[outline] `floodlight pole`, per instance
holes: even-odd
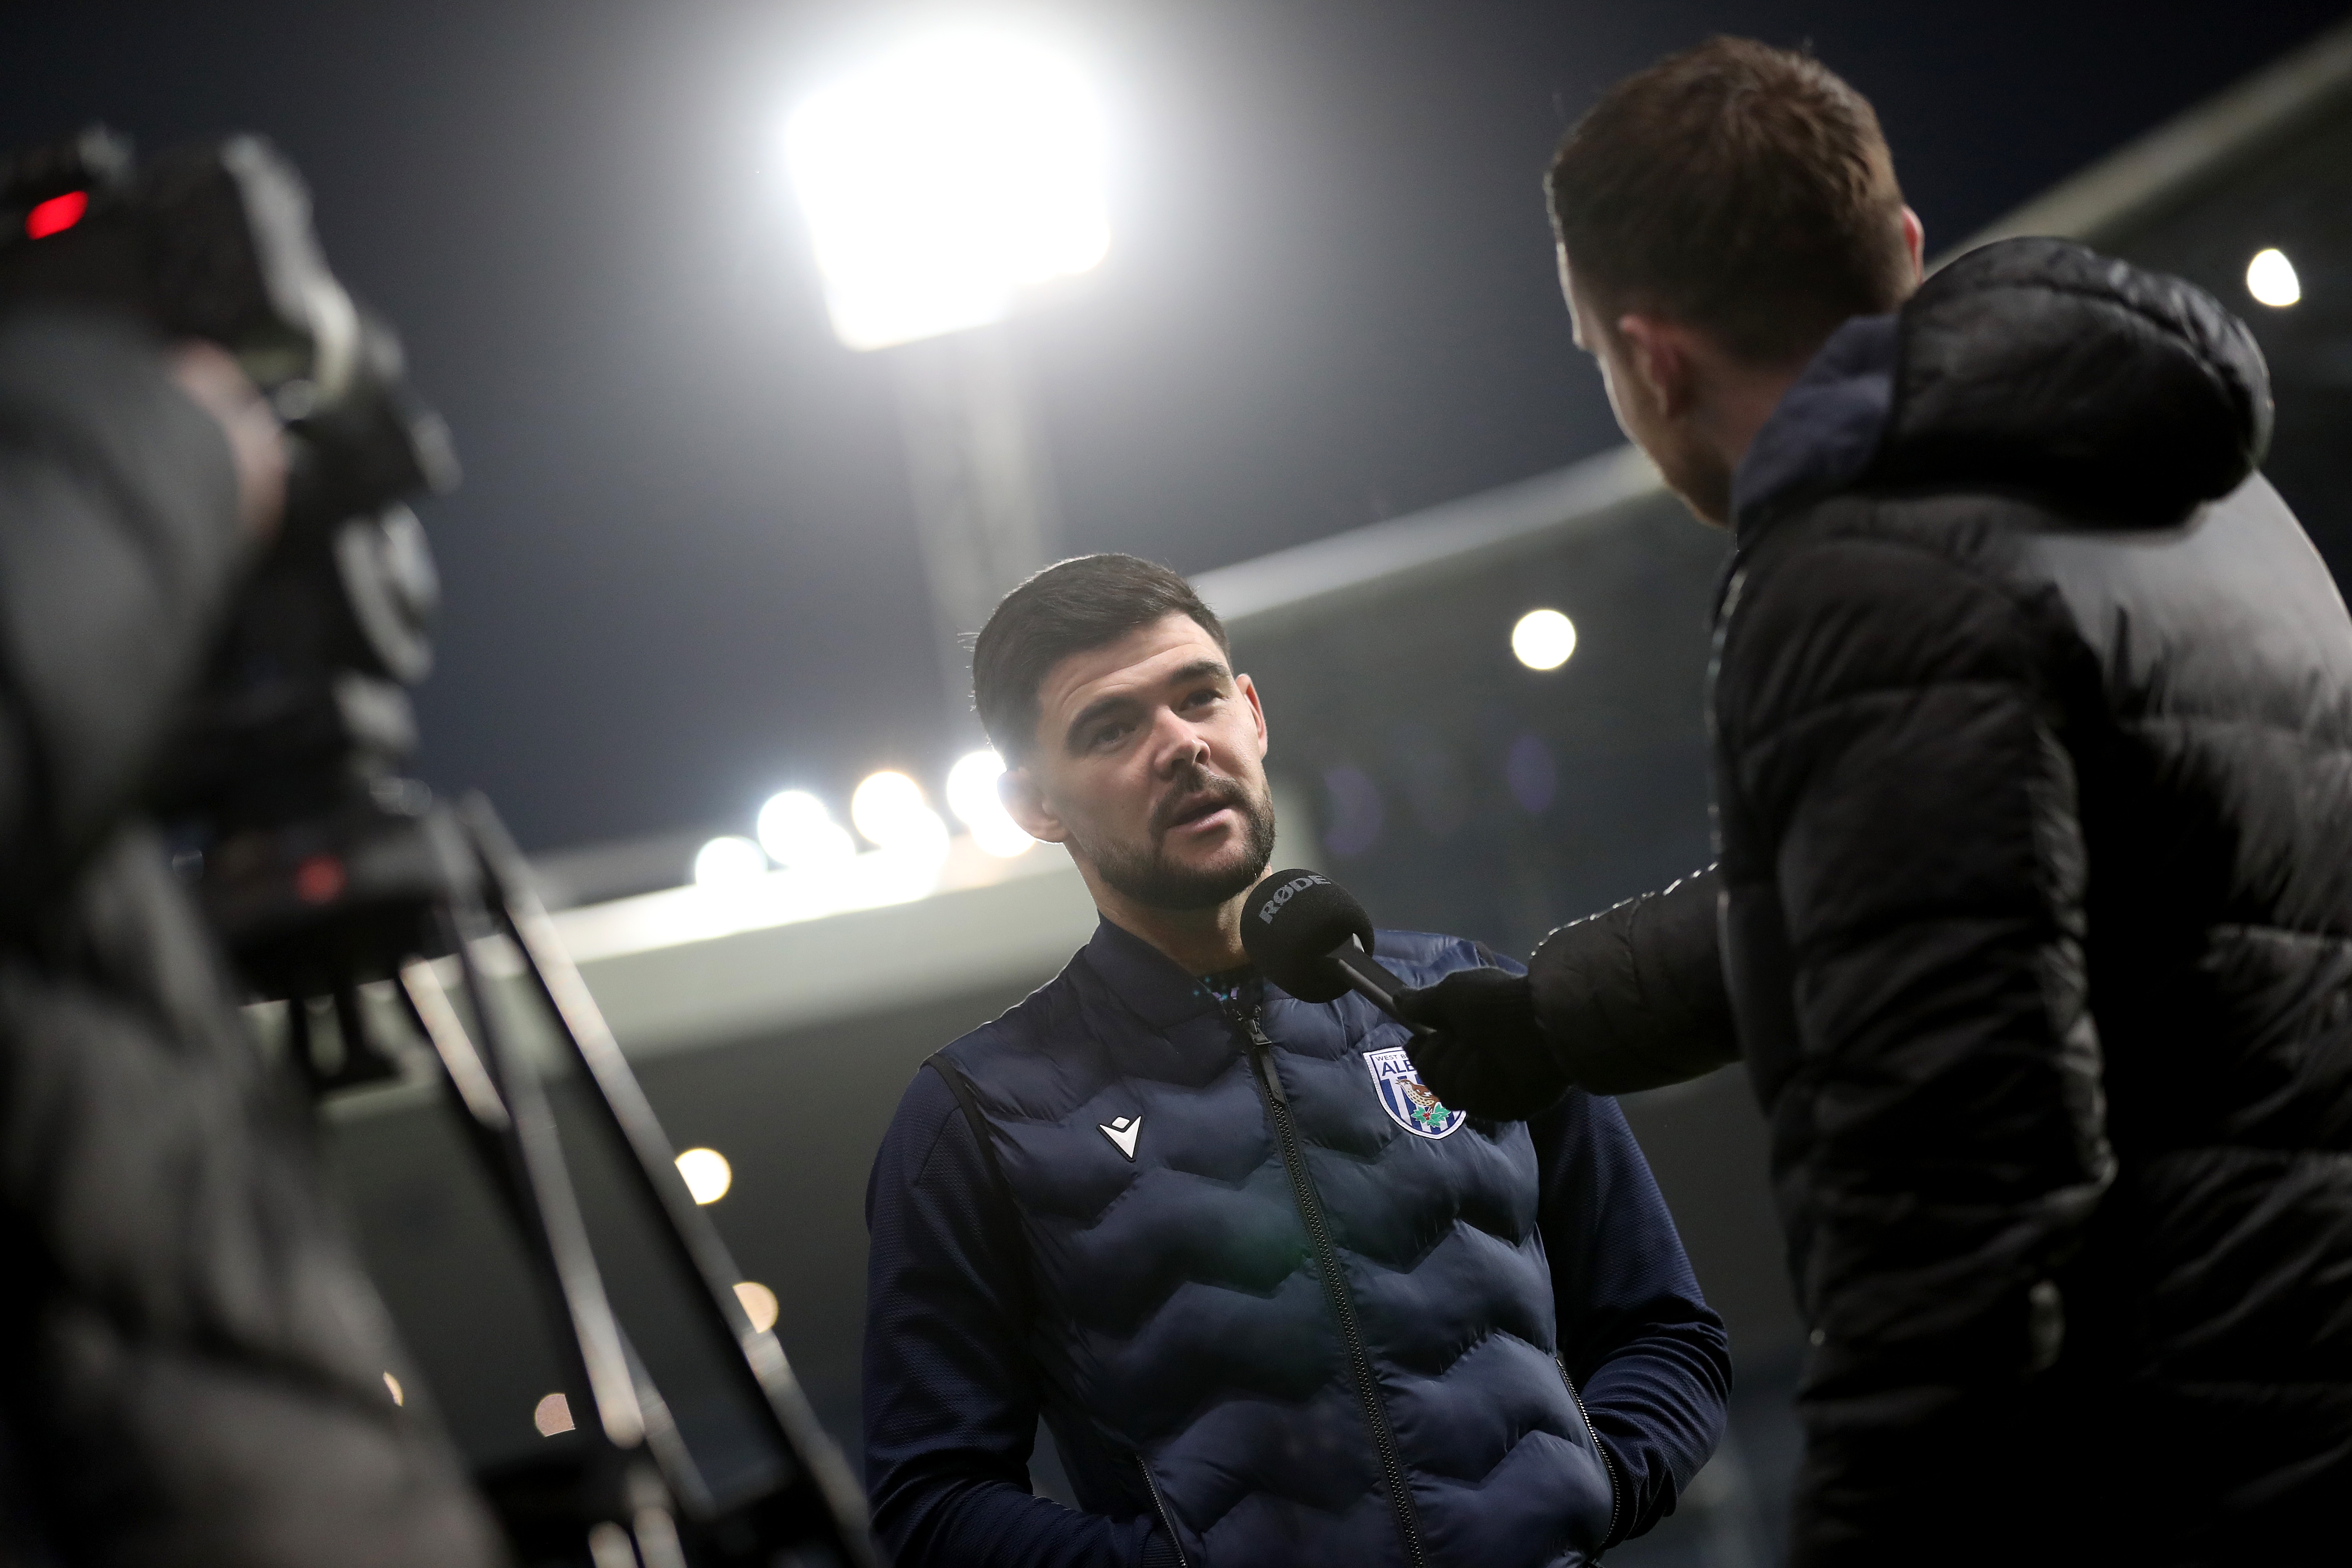
[[[978,733],[971,701],[970,644],[1005,593],[1048,561],[1060,533],[1049,465],[1014,343],[1006,326],[996,323],[906,344],[893,349],[908,467],[950,721],[960,735]]]

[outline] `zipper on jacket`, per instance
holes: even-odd
[[[1318,1193],[1307,1168],[1302,1142],[1271,1056],[1273,1043],[1261,1027],[1257,1010],[1239,1019],[1248,1037],[1251,1058],[1294,1192],[1295,1200],[1310,1239],[1328,1298],[1335,1313],[1364,1414],[1390,1493],[1408,1562],[1414,1568],[1424,1568],[1427,1562],[1402,1467],[1347,1283]]]
[[[1559,1355],[1554,1353],[1555,1364],[1601,1462],[1610,1486],[1611,1506],[1609,1527],[1602,1542],[1604,1548],[1615,1536],[1620,1517],[1622,1487],[1613,1460],[1599,1437],[1577,1388]]]
[[[1170,1512],[1145,1456],[1139,1449],[1135,1456],[1137,1466],[1141,1475],[1161,1528],[1168,1537],[1179,1568],[1190,1568]]]

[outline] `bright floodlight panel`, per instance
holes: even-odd
[[[1108,247],[1103,119],[1084,79],[1069,62],[1025,40],[949,34],[904,47],[806,101],[787,123],[786,150],[791,174],[810,223],[833,327],[845,346],[866,351],[987,324],[1005,316],[1019,288],[1095,266]]]

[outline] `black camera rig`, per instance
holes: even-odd
[[[256,1000],[285,1003],[292,1058],[316,1093],[399,1075],[402,1061],[427,1063],[519,1228],[554,1325],[581,1436],[562,1462],[491,1487],[492,1500],[525,1561],[608,1568],[873,1563],[861,1495],[842,1457],[816,1422],[774,1336],[748,1320],[723,1244],[676,1172],[673,1149],[532,890],[527,868],[484,801],[450,807],[403,772],[417,741],[408,689],[430,669],[437,581],[424,531],[406,502],[452,487],[457,472],[446,428],[409,390],[397,336],[348,295],[320,254],[303,181],[264,140],[242,135],[135,163],[128,141],[97,128],[0,163],[0,310],[41,304],[129,313],[165,337],[201,337],[232,352],[283,421],[289,450],[287,501],[281,531],[244,586],[165,764],[152,804],[173,830],[201,900]],[[542,1073],[503,1022],[482,969],[493,952],[520,969],[663,1237],[775,1455],[757,1495],[715,1501],[608,1302]],[[388,988],[415,1032],[407,1043],[382,1040],[360,998],[368,987]],[[313,1039],[311,1007],[324,998],[337,1018],[334,1040]]]

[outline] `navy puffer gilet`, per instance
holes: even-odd
[[[940,1053],[987,1131],[987,1148],[1020,1213],[1034,1288],[1031,1344],[1046,1386],[1044,1409],[1082,1509],[1116,1517],[1157,1517],[1192,1564],[1350,1568],[1433,1563],[1509,1567],[1581,1563],[1598,1553],[1612,1525],[1612,1477],[1556,1353],[1553,1287],[1538,1226],[1538,1157],[1525,1124],[1464,1121],[1436,1139],[1411,1131],[1385,1110],[1365,1054],[1405,1043],[1404,1029],[1357,998],[1309,1005],[1268,986],[1260,1023],[1266,1045],[1175,986],[1107,982],[1097,942],[1051,987]],[[1492,960],[1473,944],[1444,937],[1382,931],[1377,955],[1412,985]],[[1106,1130],[1136,1117],[1131,1161]]]

